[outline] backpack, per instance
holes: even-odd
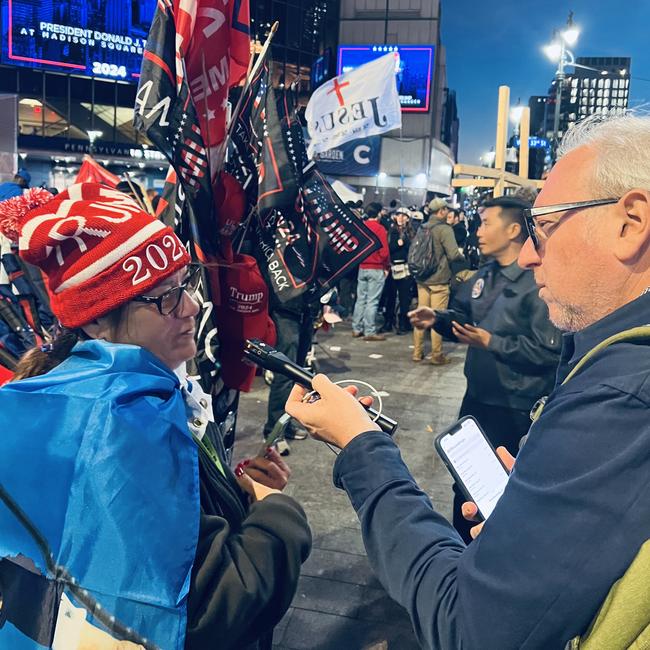
[[[435,273],[438,267],[438,261],[436,257],[433,236],[433,229],[438,225],[442,225],[441,221],[431,226],[425,225],[419,228],[415,236],[410,245],[407,262],[410,273],[414,278],[418,282],[424,281]]]

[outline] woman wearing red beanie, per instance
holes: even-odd
[[[174,231],[144,212],[127,196],[94,183],[71,186],[53,199],[35,191],[1,205],[4,232],[17,231],[20,257],[41,269],[46,279],[52,310],[64,329],[50,345],[28,352],[17,367],[16,380],[0,389],[0,454],[5,468],[0,483],[0,603],[0,647],[24,647],[25,637],[51,648],[238,648],[270,648],[272,630],[291,604],[301,567],[311,548],[311,535],[304,512],[295,501],[281,493],[289,472],[277,454],[268,455],[266,485],[257,482],[239,468],[237,477],[226,464],[220,438],[212,419],[210,397],[185,372],[185,362],[196,355],[194,322],[200,308],[192,295],[200,276]]]

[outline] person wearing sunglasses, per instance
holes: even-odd
[[[270,648],[273,626],[283,617],[295,593],[300,567],[310,551],[311,533],[302,507],[282,492],[290,470],[273,450],[255,461],[255,480],[241,467],[234,474],[226,463],[222,442],[213,421],[210,396],[185,372],[185,363],[196,355],[195,333],[199,304],[194,295],[202,274],[172,230],[140,209],[132,199],[114,190],[90,183],[72,186],[56,197],[28,194],[19,204],[3,205],[2,215],[10,215],[22,259],[40,268],[46,279],[53,311],[63,328],[56,338],[28,352],[19,363],[13,381],[0,389],[0,455],[3,459],[0,496],[0,561],[6,563],[24,556],[32,560],[33,571],[56,587],[33,590],[44,598],[31,604],[37,615],[29,617],[23,605],[6,609],[20,614],[5,626],[0,612],[0,647],[22,647],[24,635],[46,640],[45,647],[78,649],[85,623],[128,647],[189,649],[226,648]],[[14,579],[13,595],[22,593]],[[28,622],[33,619],[39,630],[32,631]],[[63,611],[64,595],[70,607]]]
[[[648,567],[650,563],[650,326],[650,116],[597,116],[571,127],[563,141],[558,159],[528,215],[530,233],[519,255],[519,265],[531,269],[553,324],[565,331],[555,387],[533,415],[535,420],[515,460],[502,458],[512,472],[502,497],[472,543],[467,547],[410,474],[393,439],[380,431],[351,393],[318,374],[312,383],[322,399],[306,404],[301,387],[295,387],[286,407],[314,436],[342,448],[334,466],[334,483],[346,491],[358,515],[369,562],[390,595],[407,609],[423,648],[525,650],[560,648],[601,648],[609,650],[648,646]],[[467,518],[477,512],[466,507]]]

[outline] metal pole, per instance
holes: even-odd
[[[388,22],[389,18],[389,0],[386,0],[385,9],[385,15],[384,24],[385,22],[384,31],[384,45],[387,45]]]
[[[46,93],[46,74],[44,70],[42,72],[42,92],[41,103],[42,107],[41,112],[41,136],[44,137],[46,136],[46,124],[45,115],[47,107],[46,100],[47,102]]]
[[[556,72],[556,99],[554,115],[553,140],[554,145],[553,150],[555,160],[557,151],[559,144],[559,137],[560,115],[564,77],[564,67],[566,63],[566,52],[564,42],[560,37],[561,45],[561,53],[557,71]]]
[[[529,176],[529,144],[530,122],[530,107],[523,107],[521,114],[519,129],[520,146],[519,153],[519,176],[527,179]]]

